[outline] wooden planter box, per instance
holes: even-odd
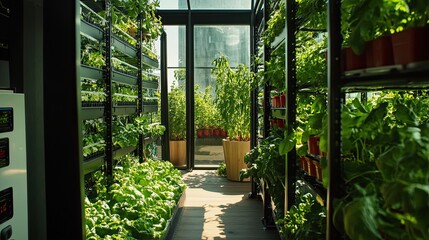
[[[173,165],[177,167],[184,166],[186,165],[186,142],[185,140],[171,141],[170,139],[170,161]]]
[[[240,171],[248,167],[244,162],[244,157],[246,153],[250,151],[250,141],[232,141],[224,139],[222,141],[227,173],[227,179],[231,181],[240,181]],[[245,181],[250,181],[250,177],[242,180]]]

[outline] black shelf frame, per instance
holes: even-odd
[[[296,22],[297,2],[294,0],[288,0],[286,3],[285,46],[286,82],[285,84],[286,88],[286,130],[289,136],[296,127],[296,110],[297,104],[296,100],[297,94],[296,63],[296,35],[297,27]],[[286,172],[285,195],[285,212],[289,210],[296,202],[295,195],[296,190],[295,183],[297,178],[296,175],[297,169],[296,160],[297,162],[296,145],[293,149],[286,154]]]
[[[107,0],[96,4],[92,1],[80,1],[96,12],[106,10],[107,14],[103,27],[81,18],[81,27],[80,31],[81,35],[87,36],[100,42],[104,41],[105,45],[103,53],[106,60],[105,66],[101,69],[81,64],[81,79],[104,80],[105,87],[106,101],[99,106],[86,106],[81,108],[82,114],[82,120],[87,120],[99,118],[104,118],[106,126],[106,132],[105,139],[106,145],[103,164],[105,173],[109,178],[113,176],[113,162],[116,157],[122,156],[124,152],[128,153],[137,149],[137,153],[141,161],[143,161],[143,149],[146,142],[143,135],[139,137],[139,144],[133,150],[115,149],[112,142],[113,136],[113,116],[126,116],[143,114],[157,112],[159,106],[143,101],[143,88],[148,89],[158,89],[160,83],[153,81],[143,80],[143,71],[150,69],[159,69],[159,62],[143,52],[142,32],[143,16],[139,15],[137,19],[138,23],[138,28],[136,40],[137,44],[134,46],[118,35],[113,33],[113,26],[111,13],[112,5],[111,1]],[[113,101],[113,87],[115,83],[124,85],[137,86],[138,91],[136,103],[124,104]],[[113,55],[112,46],[117,53],[126,58],[136,58],[137,75],[127,73],[114,69],[112,62]],[[84,162],[87,167],[84,173],[88,174],[99,169],[100,157],[92,161]]]
[[[104,106],[101,106],[97,107],[82,107],[81,111],[82,113],[82,120],[88,120],[92,119],[103,118],[104,116],[104,112],[105,108]]]
[[[103,79],[103,71],[105,70],[97,68],[81,64],[80,68],[81,74],[81,78],[96,80]]]
[[[84,160],[83,164],[83,168],[84,174],[85,175],[98,170],[103,166],[105,157],[105,153],[92,159]]]
[[[104,32],[102,28],[103,27],[98,26],[95,24],[89,22],[84,19],[81,18],[81,33],[83,33],[83,34],[91,37],[98,41],[102,41],[104,36]]]

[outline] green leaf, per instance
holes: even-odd
[[[395,115],[396,119],[410,126],[417,126],[418,124],[418,119],[416,114],[408,107],[401,103],[399,103],[395,105],[396,110],[394,113],[394,117]]]
[[[350,239],[357,240],[382,239],[378,231],[378,214],[377,214],[379,207],[376,196],[374,195],[362,196],[364,197],[355,198],[344,206],[344,228],[346,233]]]

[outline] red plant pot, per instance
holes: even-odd
[[[277,119],[277,124],[278,128],[284,128],[285,126],[285,120],[283,119]]]
[[[395,64],[408,64],[414,62],[429,60],[429,44],[428,46],[429,38],[429,27],[421,27],[419,28],[410,28],[392,35],[392,41],[394,60]]]
[[[312,160],[308,158],[306,158],[308,166],[307,171],[307,173],[311,176],[317,177],[317,173],[316,168]]]
[[[198,129],[197,132],[197,136],[199,137],[203,137],[204,134],[202,129]]]
[[[308,140],[308,150],[309,154],[315,155],[319,155],[320,154],[319,149],[319,145],[320,137],[315,135],[311,135]]]
[[[227,133],[226,130],[222,129],[220,131],[220,136],[223,137],[227,137]]]
[[[280,95],[276,96],[275,95],[276,107],[281,107],[281,102]]]
[[[313,164],[315,168],[316,174],[316,178],[320,181],[322,181],[322,169],[319,162],[315,160],[312,160]]]
[[[274,95],[271,99],[272,103],[271,101],[272,105],[273,108],[277,107],[277,102],[275,97]]]
[[[286,107],[286,94],[284,93],[283,92],[280,96],[280,107]]]
[[[351,70],[362,69],[366,67],[366,59],[365,54],[358,55],[354,53],[352,49],[349,47],[343,49],[344,53],[344,70],[347,71]]]
[[[203,129],[203,135],[204,137],[208,137],[210,133],[209,130],[210,129]]]
[[[214,136],[214,130],[213,129],[209,129],[209,136]]]
[[[213,135],[218,137],[219,135],[220,137],[220,129],[214,129],[213,131]]]
[[[387,36],[382,36],[370,42],[371,44],[370,50],[371,52],[371,60],[369,60],[367,55],[366,62],[367,60],[367,67],[376,67],[392,65],[394,64],[393,52],[392,39],[390,35],[385,35]]]
[[[271,126],[272,128],[277,127],[278,127],[278,124],[277,119],[271,119]]]
[[[306,173],[308,170],[308,163],[306,159],[306,157],[300,157],[300,165],[301,169],[305,171]]]

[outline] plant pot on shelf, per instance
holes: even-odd
[[[300,166],[303,171],[307,172],[308,170],[308,164],[306,159],[307,158],[303,156],[299,158],[300,162]]]
[[[308,140],[307,145],[308,143],[308,150],[309,154],[316,155],[320,155],[319,148],[320,137],[316,135],[311,135]]]
[[[308,168],[307,167],[307,172],[310,176],[317,177],[317,175],[316,166],[314,164],[312,159],[306,157],[307,164]]]
[[[275,97],[273,97],[275,96],[271,97],[271,104],[273,108],[277,107],[277,103]]]
[[[390,35],[386,35],[377,38],[367,43],[365,49],[366,67],[378,67],[392,65],[394,64],[393,53],[392,41]]]
[[[169,145],[170,151],[170,162],[176,167],[186,166],[186,140],[170,140],[170,147]]]
[[[277,119],[277,124],[278,128],[284,128],[285,126],[285,120],[283,119]]]
[[[349,47],[345,47],[347,48],[343,48],[343,55],[344,63],[343,61],[344,71],[356,70],[359,69],[363,69],[366,67],[366,63],[365,58],[366,60],[365,54],[358,55]]]
[[[270,120],[271,124],[271,128],[279,127],[278,126],[277,119],[274,118]]]
[[[286,94],[284,93],[283,92],[280,96],[280,107],[286,107]]]
[[[312,162],[315,168],[316,174],[316,178],[320,181],[322,181],[322,169],[319,161],[313,160],[312,161]]]
[[[222,142],[226,166],[227,175],[227,179],[231,181],[240,181],[240,170],[247,168],[247,166],[244,162],[244,157],[246,153],[250,151],[250,141],[231,141],[223,138]],[[250,181],[250,178],[246,178],[242,180],[246,182]]]
[[[429,60],[429,27],[416,27],[414,28],[410,28],[400,32],[395,33],[390,37],[392,37],[392,41],[394,60],[395,64],[406,64],[423,61]]]

